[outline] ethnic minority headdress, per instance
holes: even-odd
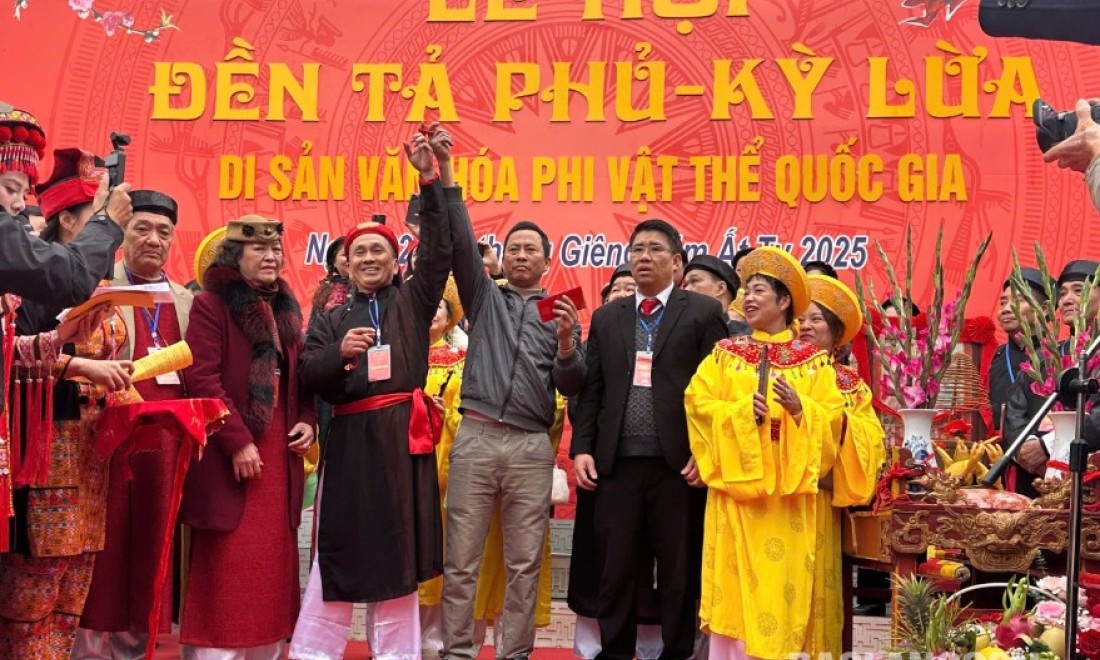
[[[54,217],[57,213],[75,206],[93,201],[101,179],[106,173],[96,170],[103,165],[94,155],[77,148],[54,149],[54,168],[49,180],[36,186],[36,193],[43,216],[48,220]]]
[[[27,175],[31,186],[37,185],[39,176],[38,167],[40,160],[45,156],[46,140],[44,130],[34,116],[25,111],[17,109],[6,103],[0,102],[0,174],[8,172],[22,172]]]

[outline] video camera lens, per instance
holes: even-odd
[[[1075,111],[1056,111],[1051,106],[1041,99],[1036,99],[1033,105],[1033,120],[1036,126],[1036,136],[1040,150],[1045,153],[1074,133],[1077,128],[1077,117]],[[1094,122],[1100,123],[1100,105],[1091,107],[1091,114]]]

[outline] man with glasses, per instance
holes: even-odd
[[[636,600],[639,579],[637,554],[648,538],[656,552],[664,660],[684,660],[692,656],[695,636],[703,521],[706,493],[690,452],[683,398],[686,386],[715,343],[727,336],[724,309],[715,299],[674,287],[674,272],[683,268],[681,239],[677,230],[664,220],[646,220],[634,228],[629,245],[631,272],[637,284],[637,294],[602,306],[593,314],[587,350],[587,374],[576,412],[571,452],[579,488],[596,491],[595,525],[603,567],[597,605],[602,647],[598,659],[628,660],[634,657],[636,636]]]

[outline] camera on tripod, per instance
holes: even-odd
[[[1036,136],[1040,150],[1045,153],[1077,131],[1078,122],[1075,111],[1056,111],[1051,106],[1041,99],[1035,99],[1033,106],[1033,119],[1036,126]],[[1100,124],[1100,105],[1095,105],[1091,107],[1092,120]]]

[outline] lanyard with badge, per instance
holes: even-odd
[[[646,350],[636,351],[633,385],[637,387],[652,387],[653,345],[653,339],[663,317],[665,310],[663,306],[661,312],[653,319],[652,324],[646,322],[639,308],[638,313],[638,319],[646,336]]]
[[[163,349],[158,331],[162,308],[162,303],[156,303],[154,314],[150,314],[146,308],[140,308],[150,332],[152,344],[148,349],[148,354],[152,355]],[[157,385],[182,385],[178,371],[173,371],[154,377]],[[128,267],[123,266],[130,284],[136,284],[133,274]],[[167,281],[166,277],[162,274],[161,282]]]
[[[367,350],[367,370],[368,382],[381,382],[391,379],[391,355],[390,346],[382,344],[382,331],[379,305],[377,295],[373,295],[368,305],[368,310],[370,321],[376,332],[375,337],[375,344]]]

